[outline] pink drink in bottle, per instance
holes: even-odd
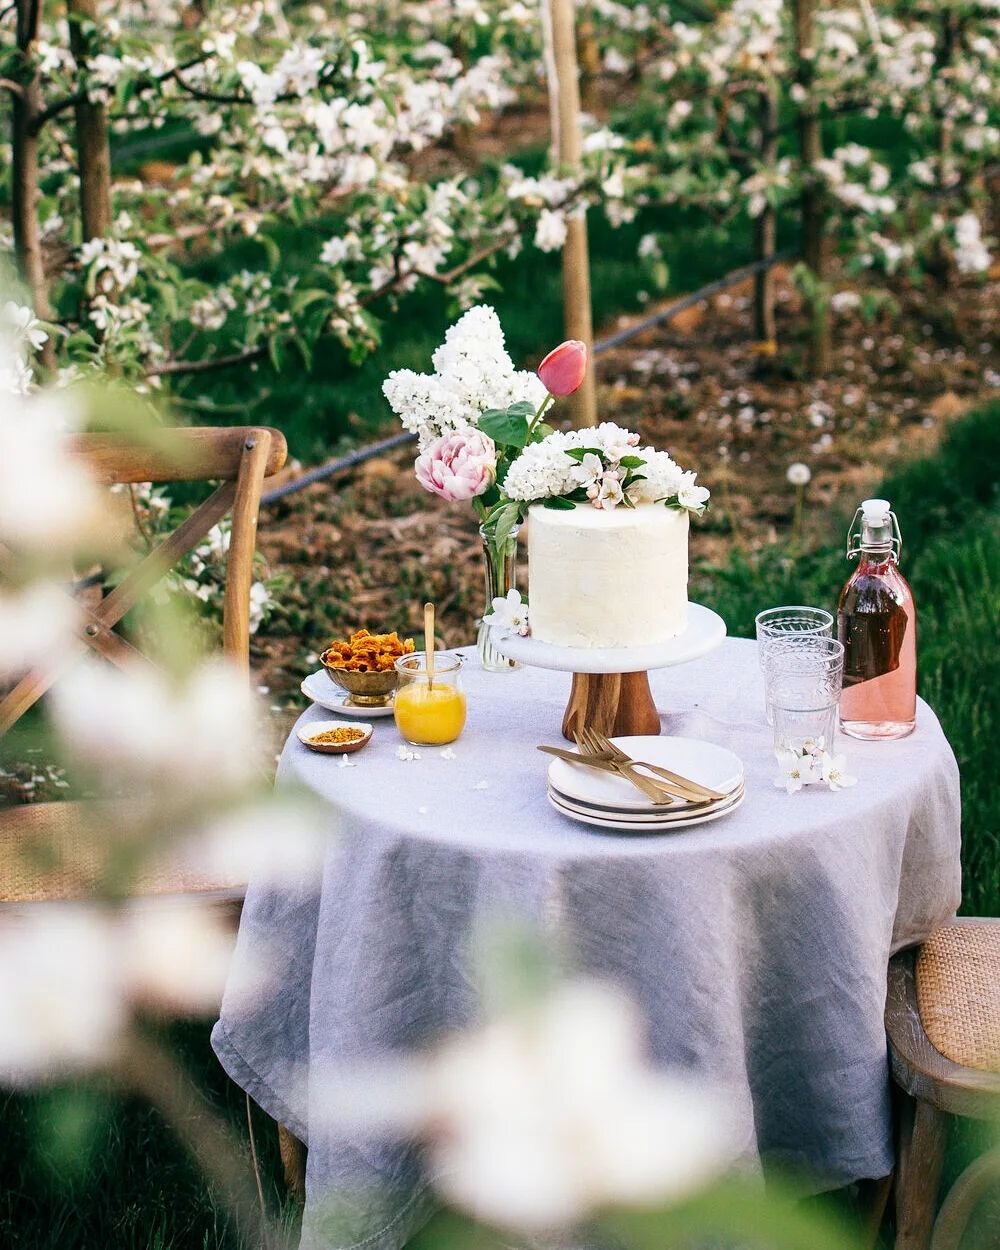
[[[838,637],[845,647],[844,678],[840,707],[841,729],[850,736],[879,741],[904,737],[914,730],[916,719],[916,613],[911,589],[897,566],[902,542],[897,521],[887,500],[872,499],[864,501],[857,511],[848,536],[848,557],[859,557],[858,566],[842,590],[838,608]]]

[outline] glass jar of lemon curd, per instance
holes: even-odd
[[[425,652],[416,652],[401,657],[395,662],[399,683],[393,703],[395,722],[402,737],[411,744],[417,746],[445,745],[456,740],[462,731],[466,718],[466,699],[461,687],[460,674],[462,658],[446,652],[435,653],[433,675],[428,675]]]

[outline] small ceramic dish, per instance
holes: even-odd
[[[368,744],[373,732],[373,725],[361,722],[337,720],[311,722],[297,730],[297,735],[301,743],[309,749],[318,753],[342,755],[354,753]],[[339,730],[360,730],[363,736],[349,742],[320,742],[315,740],[326,733],[330,733]]]

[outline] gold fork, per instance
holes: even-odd
[[[586,741],[587,749],[596,754],[622,765],[645,768],[673,786],[688,800],[697,803],[723,800],[726,795],[681,776],[663,767],[634,759],[618,747],[605,736],[592,729],[583,730]]]
[[[585,763],[600,762],[608,764],[614,773],[629,781],[649,798],[651,802],[660,805],[687,801],[677,788],[658,780],[641,774],[631,763],[623,764],[613,759],[608,759],[599,752],[593,752],[580,733],[574,735],[579,752]]]

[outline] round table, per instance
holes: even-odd
[[[610,979],[630,990],[647,1014],[654,1060],[692,1070],[725,1088],[754,1148],[764,1157],[809,1170],[819,1189],[886,1174],[893,1166],[883,1014],[888,956],[952,917],[959,903],[959,792],[956,762],[932,711],[921,702],[915,734],[895,743],[840,742],[859,784],[836,794],[816,785],[791,796],[778,789],[754,643],[730,638],[717,652],[683,667],[650,674],[666,733],[702,738],[733,748],[745,763],[747,801],[725,820],[665,835],[624,836],[579,825],[551,809],[544,795],[548,759],[534,747],[556,742],[570,678],[561,673],[526,668],[503,674],[483,673],[469,647],[464,682],[469,699],[468,726],[450,753],[426,747],[411,761],[397,758],[400,739],[391,718],[375,722],[373,742],[344,768],[336,758],[309,753],[291,734],[280,761],[279,783],[301,783],[328,802],[336,830],[319,887],[297,891],[251,883],[241,925],[234,976],[264,948],[280,975],[271,990],[253,997],[228,992],[212,1041],[226,1069],[269,1113],[310,1144],[303,1246],[327,1244],[313,1217],[316,1196],[331,1190],[370,1191],[341,1245],[366,1241],[366,1250],[399,1250],[431,1208],[416,1155],[395,1145],[348,1140],[310,1111],[310,1073],[351,1059],[417,1047],[478,1015],[469,962],[482,927],[498,920],[528,922],[566,953],[573,970]],[[298,723],[329,716],[311,707]]]

